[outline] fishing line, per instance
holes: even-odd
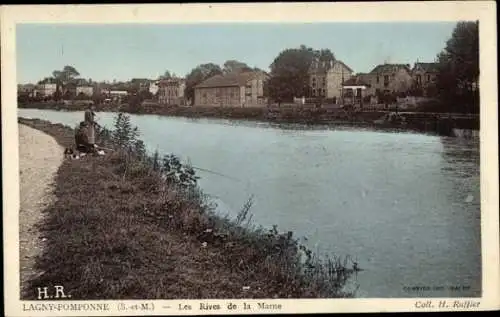
[[[195,169],[206,172],[223,177],[230,179],[234,181],[240,182],[244,182],[241,180],[227,175],[217,172],[206,169],[193,166],[190,166],[194,169]]]

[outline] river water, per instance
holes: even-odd
[[[378,298],[389,297],[468,297],[481,296],[481,263],[479,141],[411,133],[383,132],[365,129],[320,127],[310,128],[300,125],[278,125],[239,121],[177,118],[148,115],[131,115],[132,123],[138,126],[148,149],[177,155],[194,166],[225,175],[199,171],[200,185],[205,192],[216,198],[221,209],[235,215],[250,196],[254,194],[254,203],[250,212],[254,223],[269,227],[276,223],[282,231],[292,231],[299,237],[306,237],[308,245],[318,253],[353,257],[363,270],[352,281],[359,284],[358,297]],[[28,118],[38,118],[75,127],[83,118],[83,112],[65,112],[31,109],[19,109],[18,116]],[[113,113],[97,113],[100,125],[112,128]],[[431,288],[418,292],[407,289],[416,286]]]

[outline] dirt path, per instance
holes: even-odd
[[[38,230],[36,225],[42,220],[44,216],[42,212],[55,198],[52,192],[54,178],[58,169],[64,158],[63,149],[52,137],[38,130],[19,124],[19,145],[20,181],[20,261],[21,283],[21,291],[25,292],[26,281],[32,279],[43,272],[37,272],[33,269],[36,257],[40,254],[43,248],[43,238]]]

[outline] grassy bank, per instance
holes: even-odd
[[[65,160],[58,171],[55,193],[57,201],[46,209],[46,220],[41,226],[42,234],[47,240],[47,248],[36,264],[44,273],[31,282],[30,288],[61,285],[72,294],[72,299],[133,299],[256,298],[305,298],[350,297],[354,295],[343,288],[357,270],[350,261],[338,258],[319,258],[300,244],[291,232],[280,233],[275,226],[270,230],[252,225],[250,219],[251,200],[244,204],[236,220],[216,215],[213,208],[196,184],[196,176],[190,168],[181,164],[175,157],[150,157],[141,152],[140,142],[129,148],[126,140],[117,141],[116,133],[101,130],[99,142],[116,149],[102,157],[89,156],[79,160]],[[72,128],[39,120],[18,119],[22,123],[51,135],[64,147],[73,146],[74,141]],[[25,299],[35,299],[35,292]]]

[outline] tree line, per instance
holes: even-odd
[[[479,107],[479,21],[462,21],[457,23],[450,37],[442,51],[436,56],[437,68],[436,85],[430,88],[439,101],[439,106],[449,111],[467,112],[478,113]],[[264,83],[265,96],[274,101],[292,101],[294,97],[309,96],[311,91],[309,84],[309,71],[313,61],[327,62],[336,61],[335,54],[328,49],[316,49],[302,45],[297,48],[286,48],[278,54],[270,65],[269,79]],[[237,61],[227,61],[222,68],[215,64],[211,63],[202,64],[193,69],[186,77],[187,81],[186,96],[192,99],[194,95],[194,86],[212,76],[238,70],[249,70],[248,65]],[[396,96],[383,97],[394,102]]]
[[[442,106],[447,108],[451,111],[472,112],[479,112],[479,21],[464,21],[457,23],[443,50],[437,55],[438,71],[435,90]],[[310,95],[311,88],[309,84],[309,70],[314,61],[331,63],[336,60],[334,53],[329,49],[316,49],[302,45],[297,48],[287,48],[280,52],[275,58],[269,67],[270,71],[268,80],[264,84],[264,95],[274,101],[291,101],[294,97]],[[256,67],[251,67],[245,63],[237,60],[228,60],[221,66],[214,63],[206,63],[196,66],[185,76],[186,84],[184,95],[187,100],[194,100],[194,87],[212,76],[235,72],[254,71],[262,71]],[[55,70],[52,77],[43,80],[57,83],[56,100],[63,98],[68,93],[67,86],[75,81],[80,74],[73,66],[66,66],[61,70]],[[137,99],[145,99],[153,97],[137,88],[134,95],[141,95]],[[159,79],[165,79],[177,77],[167,70]]]

